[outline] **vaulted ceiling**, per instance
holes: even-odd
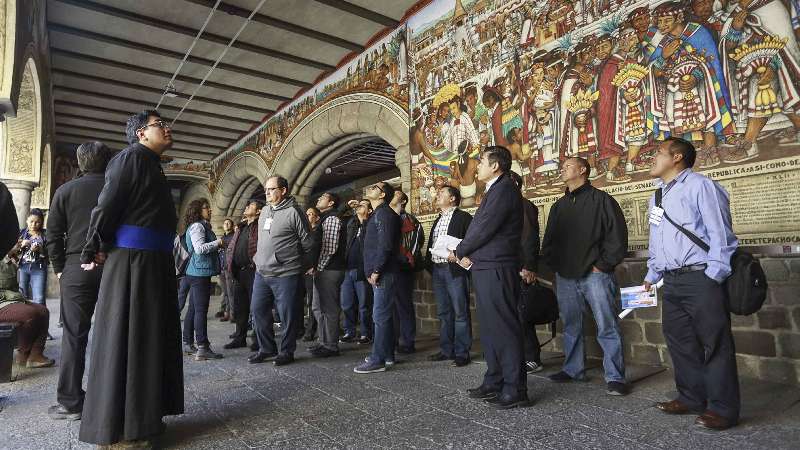
[[[304,88],[310,87],[321,75],[332,70],[349,53],[362,51],[370,38],[387,27],[393,28],[416,0],[201,0],[48,0],[48,24],[51,46],[57,142],[78,143],[100,139],[116,150],[126,146],[124,131],[125,120],[131,113],[158,105],[163,116],[171,121],[177,117],[173,130],[175,144],[170,156],[202,161],[211,159]],[[260,8],[227,51],[226,47],[259,4]],[[163,96],[173,76],[172,89]],[[225,52],[213,71],[208,72]],[[195,39],[204,25],[204,32]]]

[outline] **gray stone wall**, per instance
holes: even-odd
[[[768,298],[762,310],[750,316],[731,316],[739,371],[740,375],[793,385],[800,385],[800,256],[760,258],[769,282]],[[672,365],[661,329],[661,306],[636,310],[621,321],[626,361],[637,364]],[[421,272],[416,281],[415,301],[420,333],[438,334],[439,325],[436,313],[436,302],[432,291],[430,275],[426,272]],[[631,286],[640,284],[646,272],[646,261],[642,259],[629,259],[619,266],[616,273],[620,286]],[[602,357],[602,352],[595,338],[596,328],[592,319],[586,318],[585,324],[587,356],[598,358]],[[480,337],[480,319],[475,312],[474,297],[471,303],[474,336]],[[559,323],[559,334],[554,342],[545,346],[545,350],[562,351],[562,343]],[[549,338],[550,332],[545,326],[539,326],[538,331],[541,343]]]

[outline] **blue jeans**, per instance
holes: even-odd
[[[47,265],[36,263],[24,263],[19,266],[18,276],[18,280],[21,293],[27,298],[38,304],[46,305],[45,293],[47,274]]]
[[[190,288],[189,305],[184,320],[183,341],[187,344],[192,344],[193,340],[197,345],[208,346],[209,342],[207,332],[207,316],[210,303],[210,296],[211,290],[210,277],[198,277],[185,275],[184,279]]]
[[[280,355],[293,355],[296,349],[296,338],[302,322],[302,315],[296,304],[300,301],[297,297],[301,274],[297,274],[283,277],[265,277],[256,271],[254,279],[251,306],[253,325],[259,347],[261,352],[271,354],[279,350]],[[282,321],[283,334],[281,338],[280,349],[277,348],[274,335],[272,310],[274,305]]]
[[[557,296],[561,319],[564,327],[563,334],[565,358],[563,370],[572,377],[580,377],[585,369],[585,354],[583,330],[583,314],[588,305],[592,313],[598,329],[597,340],[603,351],[603,362],[606,382],[625,382],[625,373],[621,334],[617,315],[620,308],[618,301],[618,288],[614,275],[609,273],[592,272],[580,279],[568,279],[557,275]]]
[[[396,275],[391,273],[386,273],[381,276],[377,286],[372,286],[373,292],[373,301],[374,339],[372,353],[370,356],[370,362],[374,363],[383,364],[388,360],[394,360],[395,340],[393,326],[393,317],[395,297],[395,291]]]
[[[190,285],[189,278],[185,275],[179,279],[178,296],[178,301],[179,311],[183,311],[185,305],[190,294]]]
[[[340,297],[341,307],[344,314],[344,330],[345,334],[356,335],[356,331],[357,323],[360,323],[360,336],[372,337],[373,332],[372,316],[369,290],[373,289],[365,280],[357,280],[358,273],[357,269],[346,270],[341,287]]]
[[[448,264],[434,265],[432,272],[432,283],[437,305],[437,314],[440,321],[440,350],[446,357],[468,357],[472,341],[469,307],[469,285],[467,276],[453,276]]]

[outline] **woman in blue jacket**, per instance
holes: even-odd
[[[190,301],[184,321],[183,339],[184,343],[184,351],[188,354],[193,354],[196,361],[222,358],[221,354],[216,353],[211,350],[207,332],[207,315],[210,303],[211,287],[211,277],[218,274],[220,270],[218,252],[223,243],[222,239],[218,239],[212,230],[209,221],[211,216],[210,205],[207,199],[201,198],[190,203],[185,214],[185,224],[187,228],[185,236],[186,244],[191,256],[185,272],[190,286]]]

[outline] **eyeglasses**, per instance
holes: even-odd
[[[376,189],[382,192],[383,193],[385,193],[384,189],[379,185],[377,184],[373,184],[375,185],[370,186],[370,189]]]
[[[265,187],[265,191],[267,192],[271,192],[277,190],[282,189],[284,188],[278,187]]]
[[[148,124],[144,126],[139,129],[140,131],[152,126],[165,130],[167,129],[171,129],[171,125],[166,122],[162,120],[158,120],[150,124]]]

